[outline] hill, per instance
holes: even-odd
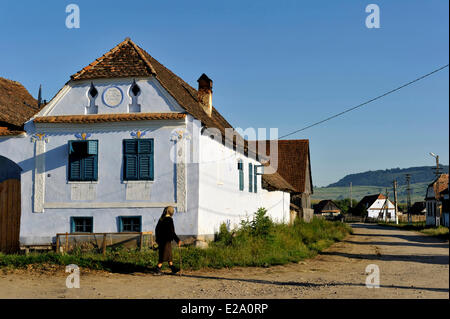
[[[334,187],[348,187],[351,181],[353,186],[371,186],[386,187],[392,185],[393,180],[396,179],[399,186],[406,185],[406,181],[405,174],[411,174],[411,184],[422,183],[429,183],[434,180],[435,176],[434,173],[433,166],[423,166],[421,167],[412,167],[403,169],[397,168],[383,170],[369,171],[348,175],[339,180],[338,182],[328,185],[327,188]],[[443,173],[449,173],[449,165],[441,165]]]

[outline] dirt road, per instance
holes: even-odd
[[[236,268],[229,270],[209,270],[185,272],[180,276],[167,275],[159,276],[148,274],[87,273],[81,272],[80,289],[68,289],[65,284],[66,274],[62,269],[54,274],[39,274],[26,271],[0,274],[0,298],[449,298],[449,243],[445,242],[417,233],[367,224],[353,224],[354,233],[344,241],[334,245],[317,257],[295,264],[265,268]],[[380,271],[380,288],[368,289],[365,284],[367,275],[365,269],[368,264],[377,264]]]

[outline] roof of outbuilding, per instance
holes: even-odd
[[[331,200],[323,200],[313,206],[314,212],[315,213],[320,213],[323,211],[341,211],[341,209]]]
[[[38,107],[37,102],[21,83],[0,77],[0,122],[6,123],[9,128],[10,125],[10,132],[18,131],[18,129],[22,127],[25,122],[38,112],[40,108]]]
[[[278,148],[278,164],[277,171],[288,183],[294,187],[295,191],[301,193],[305,192],[307,179],[309,179],[312,189],[312,180],[310,164],[309,139],[301,139],[297,140],[277,140]],[[265,151],[268,157],[270,154],[270,140],[266,140],[266,151]]]

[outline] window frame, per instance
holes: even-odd
[[[244,179],[244,164],[242,160],[238,160],[237,166],[238,170],[239,182],[239,189],[240,191],[244,191],[245,186]]]
[[[73,233],[94,233],[94,217],[92,216],[71,216],[70,219],[70,232]],[[91,231],[76,231],[76,225],[75,223],[77,219],[80,220],[80,219],[89,220],[91,221]],[[83,225],[83,227],[86,227],[86,225]]]
[[[154,181],[154,158],[155,160],[154,151],[154,138],[145,138],[140,139],[123,139],[122,144],[123,173],[122,179],[124,182],[133,181]],[[141,177],[141,162],[144,158],[148,158],[148,176]],[[130,176],[128,169],[128,163],[133,157],[136,162],[135,164],[136,170],[136,177]],[[150,151],[146,152],[141,150],[140,145],[142,141],[148,141],[150,144]],[[131,142],[136,143],[135,152],[130,152],[127,148],[126,143]]]
[[[68,159],[67,178],[68,182],[93,182],[98,181],[98,162],[99,146],[99,142],[96,138],[91,140],[68,140]],[[71,153],[72,145],[75,143],[86,143],[86,152],[83,156],[79,155],[75,155]],[[86,167],[87,159],[93,159],[93,172],[92,177],[86,177],[85,173]],[[79,168],[80,172],[79,177],[74,177],[72,174],[72,168],[76,159],[79,159],[80,163],[80,167]],[[96,154],[89,154],[89,142],[96,142]]]
[[[134,216],[119,216],[119,232],[134,232],[138,233],[142,232],[143,227],[142,222],[142,215],[136,215]],[[134,231],[124,230],[124,224],[123,219],[127,219],[125,218],[138,218],[139,220],[139,231]]]

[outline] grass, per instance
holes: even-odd
[[[309,223],[298,220],[292,225],[278,224],[273,223],[265,214],[265,209],[260,209],[252,221],[242,221],[241,228],[229,231],[223,224],[214,241],[205,249],[189,246],[174,250],[173,260],[178,265],[180,250],[182,254],[182,263],[183,269],[194,270],[204,268],[219,268],[239,266],[250,266],[265,267],[295,262],[312,257],[335,242],[341,240],[352,231],[348,225],[338,222],[332,222],[321,219],[314,219]],[[108,249],[105,256],[93,251],[84,252],[78,251],[68,254],[58,254],[53,252],[41,253],[31,253],[27,255],[12,254],[6,255],[0,253],[0,268],[27,268],[29,264],[38,267],[46,264],[61,265],[75,264],[81,267],[97,270],[103,270],[123,273],[147,271],[156,266],[158,256],[156,251],[150,250],[143,251],[122,249]]]
[[[438,227],[426,226],[425,222],[417,222],[409,224],[407,223],[400,223],[398,224],[392,223],[378,222],[379,225],[396,227],[404,230],[415,231],[420,232],[426,235],[438,238],[445,240],[449,240],[450,238],[449,231],[449,227],[440,226]]]

